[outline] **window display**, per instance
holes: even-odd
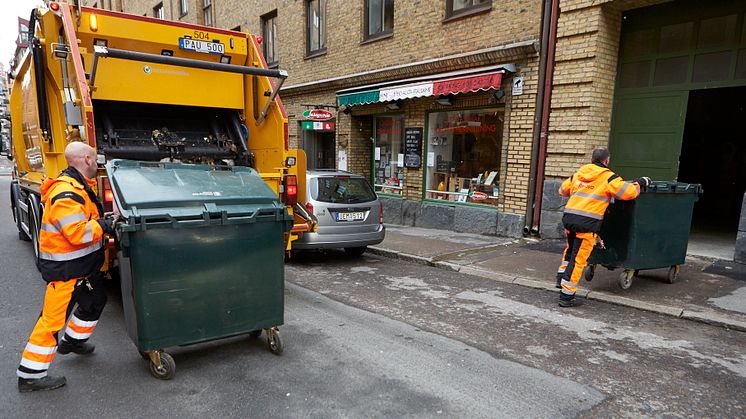
[[[401,195],[404,182],[404,153],[403,130],[403,117],[379,117],[375,119],[374,133],[375,131],[374,156],[374,186],[376,192]]]
[[[429,123],[427,135],[427,155],[426,198],[433,199],[491,205],[497,205],[499,193],[501,139],[504,115],[503,109],[481,109],[449,112],[435,112],[429,114]]]

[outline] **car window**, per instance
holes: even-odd
[[[345,177],[317,177],[311,188],[311,193],[312,199],[322,202],[352,204],[374,201],[377,197],[373,190],[367,181],[363,178]]]

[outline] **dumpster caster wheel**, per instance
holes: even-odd
[[[631,287],[634,276],[634,271],[632,270],[624,270],[620,275],[618,281],[618,285],[619,285],[621,289],[626,290],[630,288]]]
[[[587,282],[591,282],[593,278],[595,273],[596,265],[587,265],[584,269],[583,273],[583,277]]]
[[[165,380],[169,380],[173,378],[176,369],[175,362],[170,355],[161,351],[153,351],[148,354],[151,361],[149,365],[151,375],[158,379]]]
[[[267,340],[268,344],[270,350],[273,354],[278,355],[282,354],[284,350],[284,345],[280,337],[279,330],[275,327],[266,329]]]
[[[668,271],[667,277],[668,283],[673,284],[676,280],[678,276],[680,269],[680,265],[675,265],[677,266],[671,266]]]
[[[261,328],[260,330],[255,330],[250,332],[249,334],[250,338],[255,339],[260,337],[262,332]]]

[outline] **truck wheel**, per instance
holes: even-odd
[[[34,261],[36,266],[39,271],[40,269],[40,257],[39,242],[40,228],[39,224],[40,217],[37,218],[38,209],[35,205],[34,200],[30,199],[26,202],[29,208],[29,228],[31,235],[32,246],[34,251]]]
[[[19,239],[23,241],[29,241],[32,239],[23,231],[21,221],[21,210],[17,204],[19,199],[20,193],[19,188],[17,184],[11,184],[10,197],[13,217],[17,227]]]

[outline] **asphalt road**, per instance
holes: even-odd
[[[557,306],[558,294],[493,281],[456,272],[367,255],[356,261],[338,251],[325,254],[306,254],[291,262],[286,269],[288,280],[341,302],[457,340],[491,354],[496,359],[508,359],[596,389],[604,395],[604,400],[578,415],[582,417],[746,417],[746,333],[590,300],[582,307],[562,309]],[[543,404],[535,391],[523,393],[522,398]]]
[[[67,376],[69,385],[56,391],[26,394],[17,393],[15,372],[23,347],[38,315],[45,287],[31,260],[31,243],[19,241],[8,206],[0,206],[0,287],[4,290],[0,299],[0,370],[5,371],[0,382],[0,417],[16,418],[73,417],[79,418],[140,417],[573,417],[599,406],[607,396],[591,386],[510,359],[476,340],[438,334],[431,331],[453,334],[432,324],[420,328],[416,319],[390,315],[399,302],[388,308],[372,301],[367,290],[352,302],[348,294],[337,296],[324,287],[325,296],[304,286],[327,277],[330,287],[340,280],[346,283],[364,283],[375,276],[370,265],[389,265],[395,272],[420,268],[397,262],[366,258],[356,261],[338,258],[328,263],[290,266],[287,270],[286,321],[281,330],[286,349],[282,357],[270,354],[263,339],[237,337],[194,346],[169,349],[177,364],[176,378],[166,382],[151,377],[124,329],[120,296],[114,283],[110,288],[109,301],[92,340],[98,346],[93,356],[57,355],[49,372]],[[0,202],[7,202],[8,178],[0,178]],[[386,294],[375,292],[375,299]]]

